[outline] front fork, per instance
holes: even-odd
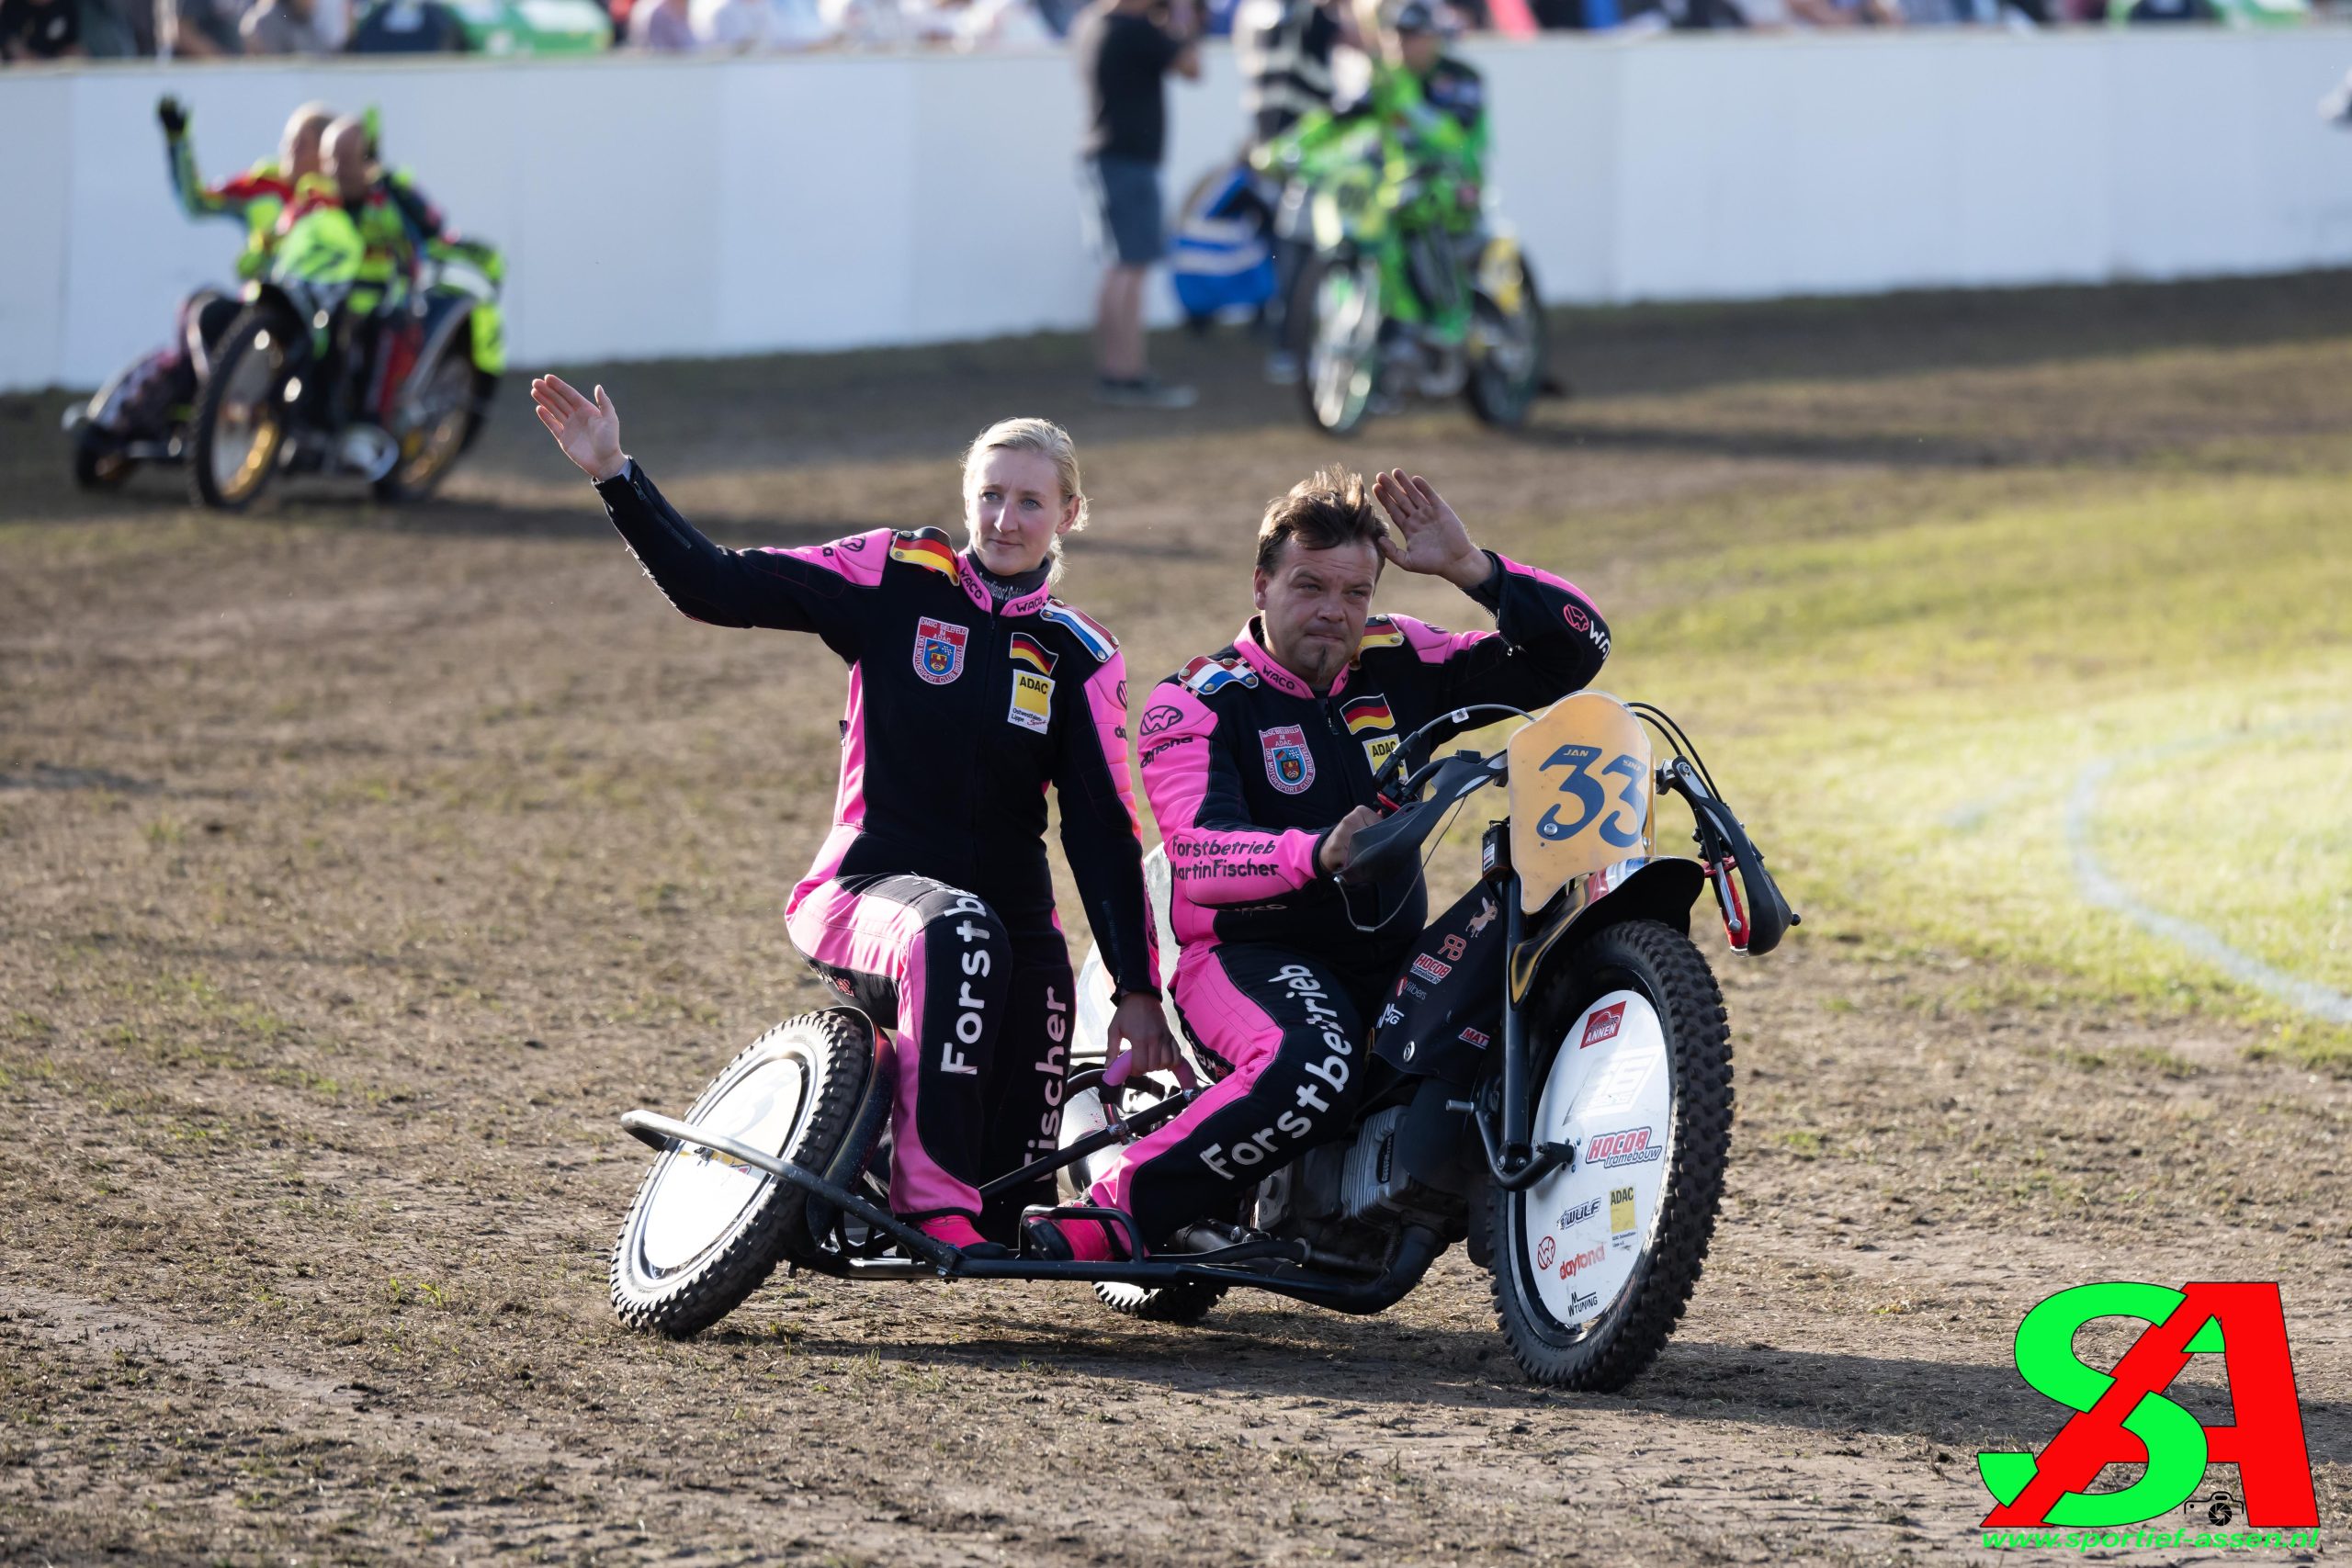
[[[1491,1180],[1504,1190],[1523,1190],[1563,1166],[1573,1166],[1575,1152],[1570,1145],[1534,1142],[1533,1115],[1534,1074],[1524,1009],[1513,993],[1509,965],[1524,935],[1521,882],[1510,863],[1507,824],[1490,825],[1482,852],[1486,880],[1494,887],[1505,911],[1505,962],[1499,1106],[1492,1094],[1480,1095],[1472,1113],[1482,1139]]]

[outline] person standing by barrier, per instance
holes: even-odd
[[[1165,79],[1170,70],[1191,81],[1201,76],[1192,0],[1098,0],[1079,17],[1071,31],[1072,51],[1087,96],[1090,116],[1082,144],[1082,174],[1089,188],[1090,216],[1105,268],[1098,298],[1096,345],[1100,400],[1123,406],[1183,409],[1196,400],[1193,388],[1159,382],[1148,368],[1143,315],[1145,280],[1165,251],[1164,211],[1160,182],[1167,118]]]

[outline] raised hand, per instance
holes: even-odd
[[[1486,554],[1471,540],[1461,519],[1424,479],[1394,468],[1376,477],[1373,493],[1394,524],[1402,539],[1382,539],[1380,547],[1387,559],[1405,571],[1444,577],[1468,591],[1483,582],[1491,570]]]
[[[184,105],[175,96],[166,96],[160,99],[157,107],[157,118],[168,141],[176,141],[185,134],[190,117]]]
[[[616,412],[601,385],[594,388],[593,402],[556,375],[546,375],[532,381],[530,389],[536,412],[568,457],[594,481],[601,482],[618,475],[625,464]]]

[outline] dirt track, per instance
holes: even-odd
[[[1233,1301],[1195,1331],[1126,1325],[1078,1291],[777,1280],[718,1330],[682,1347],[622,1335],[604,1306],[604,1252],[642,1163],[611,1117],[633,1102],[676,1108],[757,1027],[819,999],[782,942],[778,905],[820,834],[831,795],[838,670],[790,640],[694,626],[661,604],[513,393],[443,502],[402,515],[299,491],[239,522],[193,517],[159,479],[96,503],[68,491],[51,400],[0,400],[0,1110],[21,1134],[0,1149],[0,1551],[7,1561],[478,1561],[503,1551],[556,1558],[956,1562],[1935,1561],[1974,1552],[1978,1448],[2040,1448],[2058,1416],[2007,1364],[2017,1318],[2054,1289],[2106,1279],[2281,1280],[2326,1529],[2352,1528],[2352,1084],[2246,1057],[2229,1028],[1959,1005],[1964,968],[1809,929],[1784,956],[1724,973],[1740,1066],[1732,1196],[1693,1308],[1660,1364],[1622,1398],[1537,1393],[1510,1367],[1477,1278],[1457,1254],[1404,1306],[1373,1321]],[[2324,277],[2268,286],[1631,316],[1575,323],[1577,400],[1508,442],[1441,411],[1383,426],[1349,458],[1426,468],[1487,540],[1566,569],[1628,620],[1645,607],[1644,563],[1681,548],[1673,508],[1750,491],[1916,485],[1995,470],[2030,487],[2229,437],[2231,463],[2288,462],[2346,435],[2352,299]],[[1179,346],[1213,393],[1193,419],[1100,415],[1077,401],[1071,345],[1046,343],[818,361],[607,369],[631,446],[681,504],[730,539],[787,542],[952,515],[954,446],[1014,408],[1067,414],[1082,440],[1101,524],[1075,550],[1068,594],[1119,628],[1139,677],[1224,639],[1239,618],[1248,524],[1265,496],[1329,456],[1241,366]]]

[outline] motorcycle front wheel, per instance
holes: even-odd
[[[1544,1384],[1604,1393],[1623,1388],[1655,1361],[1681,1315],[1702,1272],[1724,1189],[1733,1096],[1730,1040],[1720,991],[1703,958],[1685,935],[1654,920],[1629,920],[1596,933],[1573,952],[1539,1010],[1548,1054],[1536,1056],[1541,1089],[1532,1122],[1536,1139],[1572,1146],[1575,1160],[1521,1192],[1492,1190],[1492,1292],[1502,1333],[1526,1375]]]
[[[291,413],[285,394],[293,361],[292,330],[279,311],[254,308],[243,312],[228,329],[212,355],[211,372],[202,388],[190,425],[189,478],[192,499],[200,505],[225,510],[241,510],[259,496],[276,472]]]
[[[1306,265],[1295,299],[1301,312],[1297,324],[1303,369],[1298,386],[1308,422],[1328,434],[1346,437],[1358,432],[1368,412],[1381,369],[1380,343],[1382,318],[1378,262],[1370,254],[1339,252],[1316,256]]]

